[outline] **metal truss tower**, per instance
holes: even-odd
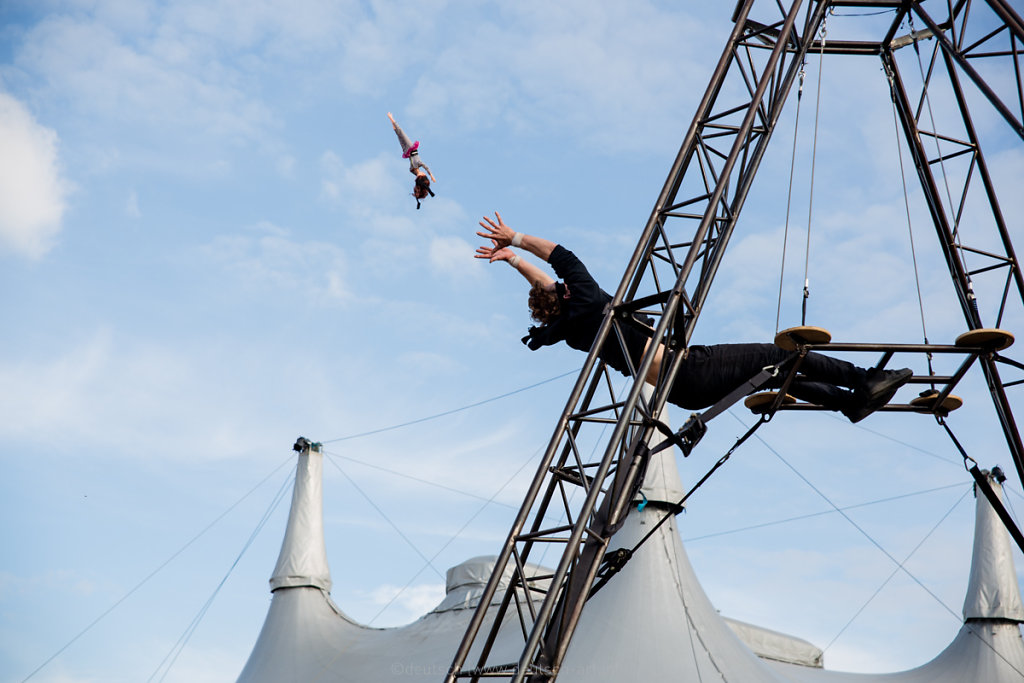
[[[608,542],[622,523],[645,470],[651,436],[663,426],[657,421],[690,339],[775,126],[807,56],[858,55],[880,59],[917,174],[968,329],[998,328],[1005,317],[1024,310],[1024,280],[968,108],[968,92],[975,103],[989,104],[1024,142],[1024,23],[1006,0],[740,0],[732,17],[735,25],[606,314],[592,349],[575,384],[445,681],[506,678],[512,681],[554,681],[587,600],[615,569]],[[938,387],[940,403],[976,361],[981,366],[1018,475],[1024,483],[1024,451],[1007,390],[1024,382],[1024,363],[985,344],[969,342],[961,345],[805,344],[801,348],[882,352],[881,367],[895,352],[960,354],[964,361],[952,375],[915,377],[910,381]],[[641,391],[654,360],[654,343],[643,357],[622,393],[614,390],[612,378],[597,352],[605,344],[623,343],[621,332],[639,311],[656,320],[651,334],[669,349],[656,382]],[[822,25],[836,8],[888,16],[876,40],[849,40],[826,35]],[[519,661],[492,662],[491,649],[510,608],[518,615],[524,642]],[[540,543],[562,548],[561,559],[552,574],[537,576],[525,571],[532,551]],[[709,412],[694,416],[674,438],[686,453],[699,437]],[[939,98],[946,104],[940,130],[929,116],[930,102]],[[606,447],[589,458],[579,446],[590,435]],[[887,406],[885,410],[929,411],[909,404]],[[510,565],[513,578],[503,587],[501,578]],[[489,605],[499,603],[497,618],[489,619]],[[560,516],[567,521],[553,527],[548,520]]]

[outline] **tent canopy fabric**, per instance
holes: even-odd
[[[821,668],[821,650],[799,639],[722,618],[706,596],[688,560],[673,518],[661,526],[617,576],[588,602],[557,679],[563,683],[611,683],[629,679],[651,681],[733,681],[747,683],[957,683],[975,682],[1006,683],[1024,681],[1024,649],[1018,624],[1024,616],[1007,533],[985,497],[978,495],[972,569],[964,605],[965,623],[952,643],[929,663],[910,671],[882,674],[841,673]],[[281,553],[271,579],[273,597],[264,625],[238,681],[242,683],[309,681],[357,683],[443,679],[493,566],[493,558],[474,558],[448,571],[448,594],[436,609],[405,627],[378,629],[357,624],[332,602],[322,519],[322,455],[314,449],[300,453],[290,515]],[[613,547],[632,547],[679,499],[682,490],[671,451],[662,451],[648,469],[644,492],[649,504],[633,510],[613,540]],[[518,661],[523,641],[515,610],[509,610],[488,662]],[[474,649],[466,662],[475,663],[479,655]],[[489,629],[494,609],[482,627]]]

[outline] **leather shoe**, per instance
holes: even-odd
[[[884,370],[880,371],[873,369],[869,370],[868,378],[862,394],[864,398],[862,405],[841,412],[853,423],[857,423],[889,402],[901,386],[907,383],[913,376],[913,371],[908,368],[897,370]]]

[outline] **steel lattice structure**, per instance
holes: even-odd
[[[657,420],[698,319],[770,139],[807,55],[860,55],[881,59],[898,116],[968,329],[997,328],[1009,311],[1017,315],[1024,306],[1024,280],[968,108],[965,81],[1004,118],[1014,133],[1024,141],[1024,99],[1021,74],[1024,24],[1007,2],[864,0],[740,0],[732,18],[735,25],[607,312],[592,349],[575,384],[445,681],[503,677],[515,681],[554,681],[587,600],[609,571],[608,547],[644,474],[650,439],[660,426]],[[981,365],[1017,472],[1024,483],[1024,452],[1007,389],[1024,382],[1024,363],[986,347],[924,345],[830,344],[803,347],[882,352],[881,366],[896,352],[960,354],[964,361],[951,375],[914,377],[913,382],[935,386],[944,399],[976,361]],[[650,333],[670,350],[657,381],[645,394],[642,381],[655,360],[653,343],[619,394],[597,352],[606,343],[622,343],[621,331],[641,311],[657,321]],[[889,13],[886,27],[874,41],[836,39],[821,29],[836,7]],[[510,608],[518,615],[524,640],[521,658],[514,662],[491,662],[491,648]],[[528,575],[525,567],[536,544],[552,544],[563,549],[556,570],[547,576]],[[939,90],[958,112],[938,130],[927,114]],[[599,459],[588,459],[579,446],[585,436],[612,427]],[[507,588],[499,589],[502,575],[511,563],[514,572]],[[683,446],[694,434],[689,423],[676,442]],[[922,412],[921,406],[895,405],[885,409]],[[489,606],[498,599],[497,615],[487,628]],[[547,520],[560,514],[567,521],[552,527]],[[970,206],[980,193],[984,200],[982,210]],[[975,293],[997,293],[984,303]],[[921,73],[907,74],[907,62]],[[898,60],[901,51],[916,59]]]

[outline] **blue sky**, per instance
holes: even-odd
[[[616,286],[731,28],[731,3],[557,3],[234,1],[9,0],[0,5],[0,372],[1,537],[7,550],[0,565],[0,679],[45,681],[230,681],[241,671],[269,605],[268,581],[283,534],[296,436],[325,442],[325,529],[337,604],[352,617],[379,626],[407,623],[440,602],[447,567],[497,550],[584,357],[564,347],[531,352],[518,342],[528,325],[523,284],[507,267],[473,260],[478,217],[497,210],[516,228],[567,244],[609,290]],[[702,489],[680,522],[691,559],[722,614],[797,635],[825,648],[829,668],[878,672],[912,667],[934,656],[957,631],[974,527],[970,479],[945,434],[927,416],[877,415],[856,426],[829,414],[782,414]],[[891,109],[877,60],[825,63],[815,177],[810,319],[843,341],[921,341]],[[768,340],[774,332],[793,120],[791,108],[764,163],[694,342]],[[965,327],[918,194],[910,194],[929,338],[946,344]],[[1023,148],[1004,122],[979,103],[974,113],[1012,234],[1021,235]],[[949,421],[979,463],[1011,472],[1009,503],[1020,507],[1021,495],[979,375],[961,387],[968,404]],[[797,324],[808,201],[813,100],[804,96],[782,324]],[[417,211],[387,111],[415,138],[437,178],[436,195]],[[750,415],[736,410],[717,419],[697,454],[679,464],[685,481],[696,480],[750,423]],[[866,18],[835,16],[829,35],[865,31]],[[847,512],[865,534],[830,509],[888,499]],[[875,542],[903,561],[914,578],[897,572]],[[1005,326],[1021,333],[1021,312],[1013,309]],[[808,65],[808,88],[816,87],[817,62]]]

